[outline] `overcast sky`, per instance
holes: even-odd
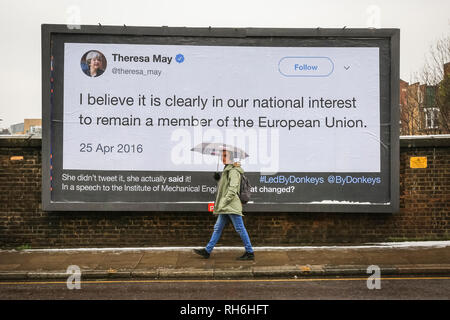
[[[2,66],[0,81],[0,128],[8,127],[12,124],[23,122],[23,118],[41,118],[41,64],[40,25],[44,23],[71,24],[90,24],[144,26],[233,27],[274,27],[304,28],[319,27],[340,28],[346,26],[350,28],[372,27],[391,28],[400,28],[401,46],[400,74],[402,79],[409,81],[413,73],[419,71],[424,62],[424,58],[430,47],[436,40],[450,34],[450,0],[342,0],[314,0],[310,1],[290,0],[158,0],[121,1],[105,0],[86,1],[66,0],[0,0],[0,29],[2,44],[0,55]]]

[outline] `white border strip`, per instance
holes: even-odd
[[[254,247],[254,251],[282,251],[305,250],[338,250],[382,248],[386,249],[405,248],[442,248],[450,246],[450,241],[417,241],[415,242],[392,242],[376,243],[364,245],[346,246],[268,246]],[[184,247],[141,247],[119,248],[73,248],[41,249],[30,249],[20,250],[20,252],[27,252],[31,253],[36,252],[116,252],[157,251],[190,251],[195,248],[199,248],[202,246],[188,247]],[[240,251],[245,250],[240,246],[218,246],[213,250],[220,251]],[[0,250],[0,252],[14,252],[18,250]]]

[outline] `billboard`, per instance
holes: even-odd
[[[252,200],[243,207],[246,212],[257,211],[304,212],[315,211],[338,212],[395,212],[398,208],[398,78],[399,31],[395,29],[370,30],[366,29],[224,29],[113,27],[82,26],[78,29],[69,29],[62,25],[42,25],[43,91],[43,210],[91,210],[206,211],[216,192],[214,173],[224,167],[216,154],[196,152],[206,145],[223,145],[244,155],[234,153],[252,183]]]

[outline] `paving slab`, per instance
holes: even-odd
[[[329,250],[325,250],[321,249],[319,250],[312,250],[292,251],[288,251],[287,254],[292,264],[306,264],[325,265],[330,264],[334,265],[351,264],[363,264],[365,261],[364,257],[360,255],[358,251],[353,249]]]
[[[450,264],[450,250],[446,251],[441,249],[426,249],[423,248],[411,251],[405,253],[404,256],[408,263],[421,264],[426,264],[431,261],[435,264]],[[410,249],[403,249],[406,250],[412,250]]]
[[[290,259],[287,252],[279,251],[261,251],[263,252],[259,252],[255,253],[255,265],[258,266],[260,265],[265,266],[279,266],[290,264]]]
[[[407,264],[408,260],[403,252],[396,250],[392,250],[375,249],[371,250],[362,250],[358,252],[362,257],[364,264],[371,265],[388,265],[403,264]]]
[[[21,265],[22,264],[12,264],[0,263],[0,272],[3,271],[13,271],[18,269]]]
[[[116,270],[134,270],[137,266],[141,260],[145,253],[133,253],[125,252],[123,253],[110,253],[104,254],[104,257],[100,263],[96,266],[96,270],[107,270],[111,269]]]
[[[103,253],[93,252],[80,252],[79,254],[71,253],[63,253],[68,257],[64,260],[64,264],[67,265],[66,268],[70,265],[74,265],[79,266],[81,270],[93,270],[97,268],[100,263],[105,259],[105,255]]]
[[[157,251],[155,252],[145,252],[136,266],[135,269],[151,269],[160,267],[173,268],[177,265],[178,256],[179,252],[175,251]]]
[[[214,267],[217,269],[226,269],[228,268],[233,269],[245,267],[250,267],[256,264],[256,262],[251,260],[247,261],[240,261],[235,259],[243,254],[243,252],[237,251],[220,251],[222,252],[216,252],[215,256],[211,255],[209,259],[214,260]],[[255,260],[258,260],[257,256]]]
[[[213,258],[206,259],[198,255],[193,252],[184,252],[184,251],[178,253],[178,258],[176,264],[176,268],[186,268],[184,267],[189,266],[192,268],[206,269],[205,270],[211,269],[215,267],[215,259]]]
[[[72,263],[68,263],[69,256],[60,254],[40,253],[33,254],[27,253],[22,253],[16,257],[16,259],[7,260],[7,257],[1,259],[3,262],[8,261],[14,261],[13,266],[15,271],[31,271],[29,270],[38,271],[66,271],[68,266]],[[3,264],[1,269],[5,270],[6,264]]]

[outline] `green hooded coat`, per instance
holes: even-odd
[[[237,214],[243,216],[242,211],[242,204],[239,197],[241,176],[244,172],[240,166],[234,166],[233,164],[229,164],[225,166],[220,179],[218,183],[218,189],[213,214]]]

